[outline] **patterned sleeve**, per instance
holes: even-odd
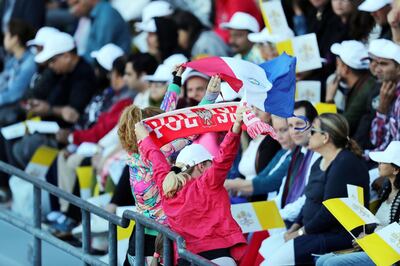
[[[388,121],[387,116],[376,111],[376,115],[372,122],[371,126],[371,130],[370,134],[371,142],[375,147],[378,147],[384,144],[384,139],[386,139],[385,136],[389,133],[388,128]]]

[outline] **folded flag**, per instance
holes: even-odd
[[[373,261],[377,266],[384,265],[392,265],[400,260],[400,225],[396,222],[395,222],[375,232],[360,239],[355,239],[360,246],[368,255]]]
[[[282,55],[268,62],[258,65],[244,60],[227,57],[211,57],[185,63],[186,66],[211,76],[218,75],[229,84],[232,89],[237,92],[244,89],[243,96],[244,100],[254,106],[264,111],[283,117],[289,117],[293,116],[294,101],[295,95],[295,73],[296,59],[283,53]]]
[[[350,198],[332,198],[334,199],[329,199],[323,202],[323,204],[331,213],[343,226],[349,232],[357,227],[369,224],[379,224],[379,222],[375,216],[366,208],[357,201]]]

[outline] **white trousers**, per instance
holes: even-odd
[[[274,266],[291,265],[295,265],[294,246],[294,241],[292,240],[285,242],[284,237],[284,232],[276,234],[269,237],[262,242],[259,252],[265,260],[261,264],[261,266]]]

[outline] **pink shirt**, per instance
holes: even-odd
[[[240,140],[240,135],[232,132],[228,132],[220,146],[219,154],[213,160],[212,166],[203,173],[200,177],[189,180],[183,188],[172,198],[166,198],[162,191],[162,183],[167,174],[170,172],[170,166],[160,150],[149,137],[143,140],[139,145],[139,149],[142,156],[152,162],[153,166],[153,177],[160,190],[161,198],[163,209],[168,218],[167,222],[171,228],[185,239],[187,249],[195,253],[224,248],[231,248],[231,254],[234,259],[239,261],[244,253],[246,246],[246,241],[239,226],[233,218],[231,213],[229,196],[223,185],[227,175],[236,156]]]

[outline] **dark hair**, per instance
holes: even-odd
[[[294,110],[301,109],[299,108],[304,108],[305,110],[305,116],[311,124],[318,115],[318,113],[314,106],[308,101],[303,100],[301,101],[296,101],[294,105]]]
[[[163,61],[178,50],[178,32],[177,27],[175,23],[172,19],[161,17],[154,18],[156,26],[156,34],[158,38],[159,48],[158,47],[161,58],[161,61]]]
[[[329,113],[324,113],[316,118],[320,121],[320,127],[322,131],[328,133],[331,140],[334,145],[338,148],[347,148],[357,156],[361,157],[363,152],[356,142],[349,137],[349,125],[345,117],[339,114]]]
[[[24,21],[19,19],[11,19],[8,24],[8,32],[9,32],[11,36],[17,36],[18,38],[19,45],[23,47],[26,47],[26,43],[30,40],[34,38],[35,34],[33,27]]]
[[[125,56],[121,56],[117,58],[116,58],[113,63],[112,66],[112,71],[115,71],[119,76],[123,76],[125,71],[125,66],[127,61]]]
[[[357,10],[350,16],[348,25],[349,27],[349,38],[352,39],[360,41],[366,41],[368,38],[369,34],[373,28],[375,24],[375,20],[373,18],[370,13]]]
[[[189,47],[188,49],[190,53],[190,51],[200,35],[202,31],[206,29],[204,25],[201,22],[195,15],[190,12],[181,10],[177,10],[173,18],[176,24],[178,29],[181,29],[187,31],[189,36]]]
[[[154,74],[154,73],[158,66],[158,64],[157,60],[153,56],[148,53],[135,53],[137,54],[130,55],[127,60],[127,63],[131,63],[133,68],[135,72],[139,74],[144,73],[148,75]]]
[[[110,86],[110,80],[108,75],[109,71],[107,70],[95,59],[94,62],[94,68],[96,75],[96,91],[99,92],[103,91],[106,88]]]

